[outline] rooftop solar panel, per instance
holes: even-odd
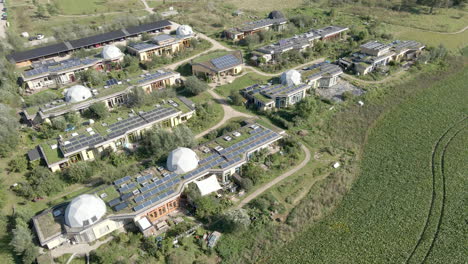
[[[120,198],[116,198],[108,202],[109,206],[112,207],[116,205],[121,202]]]
[[[211,62],[214,66],[220,70],[223,70],[241,64],[241,61],[235,56],[231,54],[227,54],[229,55],[224,55],[224,56],[212,59]]]
[[[128,207],[128,203],[126,202],[122,202],[124,203],[119,204],[114,207],[114,210],[117,211],[117,212],[122,210]]]

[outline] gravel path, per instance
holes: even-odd
[[[311,155],[309,149],[303,145],[301,145],[301,149],[302,148],[306,155],[305,159],[297,166],[277,177],[271,181],[262,186],[258,189],[243,199],[236,207],[236,209],[242,208],[242,207],[273,186],[286,178],[292,175],[307,165],[311,158]]]

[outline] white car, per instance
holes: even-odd
[[[37,40],[39,40],[44,39],[44,35],[43,34],[39,34],[36,36]]]

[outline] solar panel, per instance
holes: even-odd
[[[131,191],[130,193],[126,193],[124,194],[120,197],[122,201],[125,200],[126,200],[133,196],[133,194]]]
[[[126,186],[122,187],[117,190],[121,193],[123,193],[129,191],[131,189],[136,187],[136,183],[133,182],[131,183]]]
[[[116,198],[108,202],[109,206],[112,207],[116,205],[121,202],[120,198]]]
[[[120,204],[119,204],[116,206],[114,208],[115,211],[120,211],[128,207],[128,203],[124,202]]]
[[[106,81],[106,86],[111,86],[116,85],[118,84],[118,80],[114,79],[111,79]]]
[[[159,71],[157,72],[148,74],[150,75],[145,75],[145,77],[137,81],[137,83],[143,83],[154,80],[160,79],[160,78],[168,76],[173,74],[172,72]]]
[[[114,180],[114,185],[120,185],[125,182],[130,180],[131,178],[130,176],[126,176],[122,178],[115,181]]]
[[[221,70],[229,68],[237,65],[241,63],[241,61],[235,56],[231,54],[229,54],[216,58],[212,59],[211,62],[215,67]]]

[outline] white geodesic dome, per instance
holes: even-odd
[[[82,227],[90,225],[95,223],[105,215],[106,211],[106,205],[101,199],[94,195],[88,194],[83,194],[73,199],[66,209],[65,214],[65,222],[68,226],[73,227]]]
[[[88,99],[92,97],[92,94],[89,88],[86,87],[81,85],[74,85],[66,91],[65,96],[65,101],[68,102],[73,103],[83,101]]]
[[[106,45],[103,49],[101,53],[102,57],[106,60],[116,60],[121,58],[124,56],[120,49],[113,45]]]
[[[301,78],[301,74],[296,70],[288,70],[282,74],[280,78],[283,85],[289,85],[287,86],[293,85],[297,85],[301,83],[302,82]]]
[[[184,147],[179,147],[171,152],[167,160],[167,168],[171,171],[179,174],[183,174],[193,170],[197,168],[199,160],[196,153],[192,150]]]
[[[182,25],[178,27],[176,31],[177,36],[183,37],[192,35],[193,33],[193,31],[191,27],[187,25]]]

